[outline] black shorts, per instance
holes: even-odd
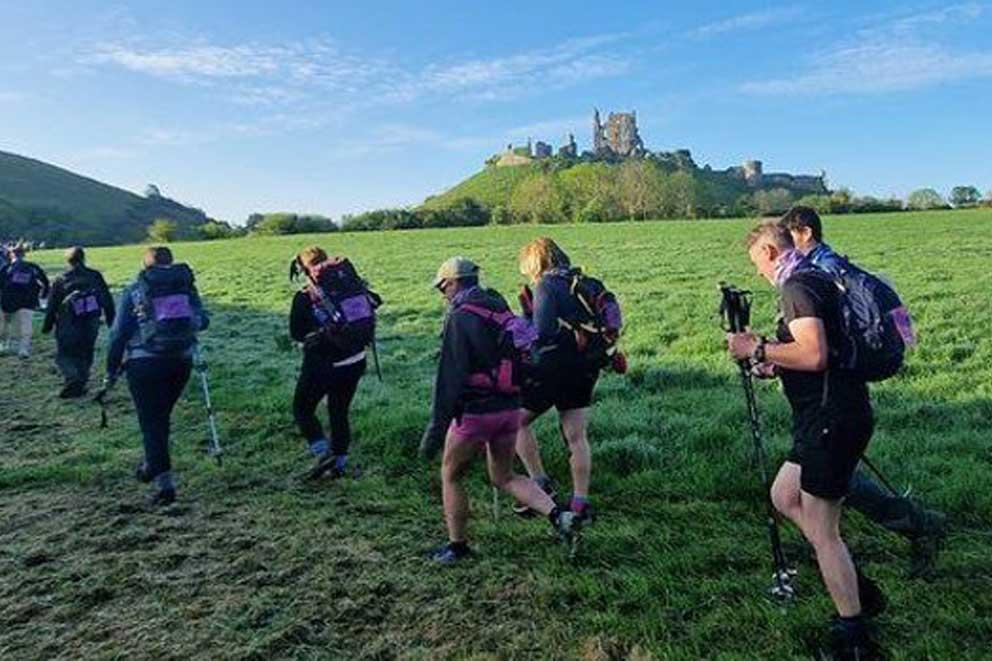
[[[537,380],[526,384],[522,392],[522,407],[538,416],[553,407],[560,412],[585,408],[591,405],[594,391],[599,375],[599,371],[570,371],[560,370],[542,376]]]
[[[807,416],[802,420],[797,420],[794,429],[793,447],[788,456],[788,461],[801,465],[801,489],[814,496],[828,500],[839,500],[847,495],[851,479],[873,433],[874,424],[870,408],[852,414],[850,409],[833,414],[824,413]]]

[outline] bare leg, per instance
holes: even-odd
[[[826,586],[841,617],[850,617],[860,614],[861,610],[856,572],[847,548],[840,536],[839,526],[843,500],[828,501],[801,491],[801,466],[787,461],[780,469],[771,489],[771,497],[776,509],[795,523],[815,549],[818,563]]]
[[[538,416],[534,413],[522,408],[521,417],[521,426],[516,436],[516,451],[530,477],[534,478],[541,477],[546,475],[538,448],[536,436],[531,426]]]
[[[580,497],[587,497],[589,492],[591,469],[591,453],[587,436],[587,430],[588,408],[565,411],[560,414],[561,420],[561,427],[570,451],[570,462],[573,485],[573,495]]]
[[[476,447],[472,442],[454,440],[449,432],[445,445],[441,471],[444,512],[449,535],[449,542],[466,542],[466,529],[469,509],[467,495],[461,481],[476,454]]]
[[[543,514],[547,515],[553,510],[555,505],[551,497],[540,488],[537,483],[530,479],[512,472],[512,466],[514,451],[514,435],[510,435],[504,438],[492,441],[488,447],[488,470],[493,485],[510,494],[518,501]]]
[[[839,527],[843,500],[827,500],[802,492],[801,497],[802,516],[804,523],[803,532],[816,551],[817,559],[825,584],[837,608],[839,614],[843,617],[852,617],[861,614],[861,608],[856,571],[847,548],[840,535]]]

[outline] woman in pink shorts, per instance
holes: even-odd
[[[504,337],[503,324],[513,316],[504,300],[497,292],[481,289],[478,280],[479,267],[468,259],[456,257],[443,263],[433,284],[445,297],[449,304],[442,337],[442,345],[433,397],[431,419],[421,443],[421,453],[431,459],[443,448],[442,477],[443,499],[449,542],[431,554],[433,561],[449,565],[470,555],[467,537],[468,502],[462,479],[476,456],[484,449],[492,484],[545,515],[560,537],[569,542],[577,530],[576,517],[569,511],[561,511],[533,480],[512,472],[516,438],[521,423],[519,390],[513,377],[514,365],[500,344]]]

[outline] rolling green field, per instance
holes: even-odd
[[[95,405],[58,401],[50,338],[39,340],[34,360],[0,359],[0,658],[575,658],[590,659],[804,658],[832,610],[813,563],[799,562],[799,600],[786,610],[764,598],[771,575],[759,480],[751,455],[742,395],[715,313],[719,279],[756,290],[755,327],[772,329],[774,294],[755,276],[742,247],[746,220],[450,230],[302,236],[175,245],[176,257],[193,265],[215,323],[203,337],[227,455],[222,469],[205,457],[206,419],[193,381],[173,420],[173,462],[179,478],[180,500],[168,509],[150,511],[130,473],[139,457],[138,429],[124,387],[114,392],[109,430],[100,431]],[[543,233],[557,239],[577,263],[606,281],[621,298],[628,326],[623,344],[633,368],[627,377],[607,376],[600,383],[591,425],[594,500],[601,514],[573,563],[549,537],[546,522],[513,518],[504,496],[501,519],[494,521],[481,461],[470,477],[476,560],[450,568],[432,567],[421,555],[444,540],[438,469],[415,454],[427,413],[443,301],[428,285],[439,262],[455,253],[471,256],[483,266],[485,282],[511,296],[521,282],[514,261],[520,245]],[[826,219],[827,238],[838,250],[893,279],[914,315],[921,338],[904,375],[873,389],[879,426],[868,453],[896,481],[950,514],[953,526],[937,575],[931,582],[906,580],[907,543],[851,514],[845,537],[892,599],[878,626],[893,659],[978,659],[992,656],[992,436],[992,311],[989,288],[992,259],[992,210]],[[293,287],[286,279],[288,261],[299,248],[314,242],[351,257],[384,298],[381,338],[384,384],[367,375],[356,399],[354,457],[364,469],[363,478],[303,487],[295,477],[310,462],[291,418],[290,400],[301,354],[287,339],[286,318]],[[777,462],[787,450],[788,412],[777,384],[758,386],[771,453]],[[92,250],[90,264],[105,270],[115,289],[135,275],[140,247]],[[567,456],[550,416],[538,428],[549,471],[567,485]],[[59,268],[60,254],[38,257],[51,270]],[[790,527],[785,540],[795,549],[799,537]]]

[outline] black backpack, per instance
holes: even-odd
[[[94,320],[98,320],[102,312],[101,295],[97,287],[90,277],[84,274],[73,274],[66,277],[65,284],[66,295],[61,302],[61,319],[74,324],[89,325]]]
[[[158,265],[147,268],[139,275],[133,294],[142,346],[152,353],[177,353],[186,351],[194,345],[199,327],[199,320],[192,304],[194,277],[190,268],[182,263],[165,266]]]
[[[853,372],[868,382],[882,381],[898,373],[904,363],[906,348],[916,341],[909,313],[895,290],[878,277],[844,260],[844,265],[839,272],[831,275],[840,292],[841,312],[843,328],[847,341],[845,347],[836,354],[836,364],[839,368]]]
[[[306,271],[310,280],[305,290],[310,300],[315,318],[326,340],[342,353],[358,353],[374,343],[377,317],[376,310],[382,303],[382,299],[368,288],[367,283],[360,277],[352,263],[347,258],[332,257]]]
[[[22,261],[15,261],[8,266],[7,275],[4,285],[3,294],[15,297],[30,297],[37,288],[35,266]]]
[[[621,373],[626,370],[626,361],[617,349],[623,325],[621,309],[615,295],[599,280],[585,274],[577,268],[559,275],[568,279],[570,291],[577,304],[578,314],[573,318],[559,319],[560,324],[572,331],[578,351],[587,366],[597,369],[612,368]]]

